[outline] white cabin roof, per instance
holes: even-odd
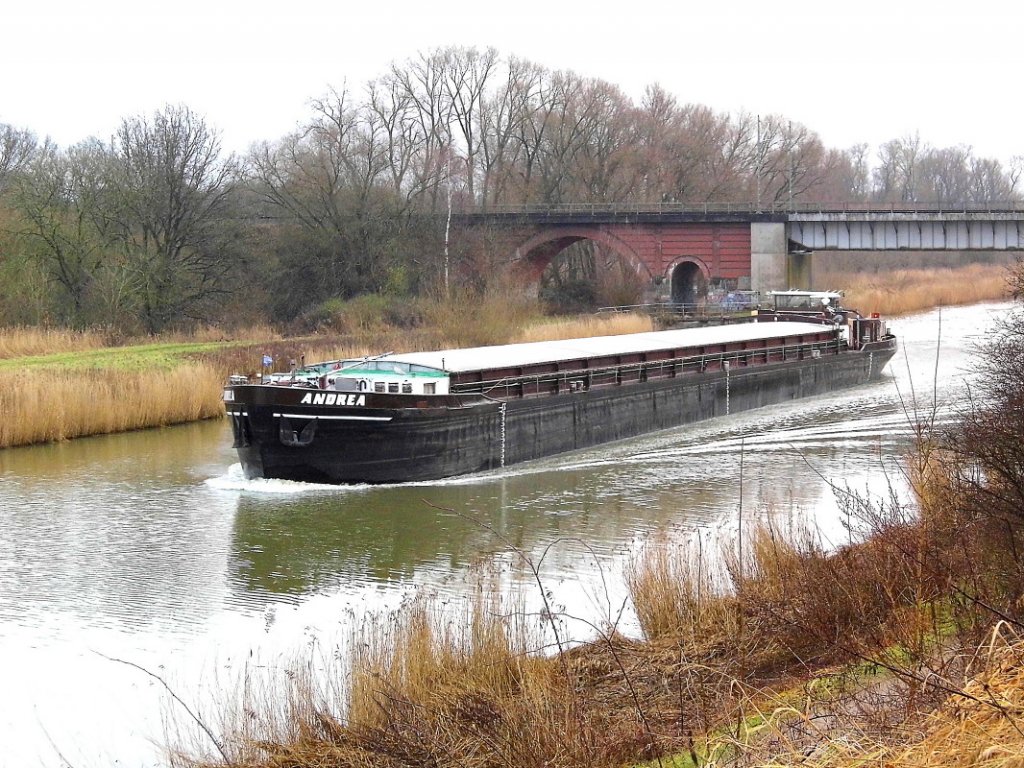
[[[829,326],[816,325],[802,322],[773,322],[769,321],[609,336],[605,336],[423,352],[391,354],[377,358],[433,367],[453,373],[530,365],[540,363],[653,351],[664,349],[701,346],[752,340],[803,335],[827,330]]]

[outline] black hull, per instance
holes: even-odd
[[[499,401],[476,398],[439,397],[404,408],[400,399],[370,396],[364,407],[340,409],[297,405],[304,390],[265,386],[236,385],[228,408],[235,433],[235,444],[246,476],[324,483],[390,483],[430,480],[491,469],[691,423],[723,415],[827,393],[876,379],[895,351],[895,342],[887,339],[861,351],[849,351],[808,359],[696,373],[549,396]],[[288,411],[284,421],[278,414]]]

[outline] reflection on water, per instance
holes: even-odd
[[[217,609],[221,600],[225,562],[223,551],[230,536],[232,501],[211,494],[195,495],[204,472],[217,471],[223,424],[209,423],[0,452],[0,497],[5,500],[0,545],[7,558],[0,568],[0,639],[16,626],[31,627],[59,616],[99,625],[136,628],[149,624],[177,627],[183,623],[199,623]]]
[[[843,536],[830,480],[859,491],[882,492],[890,482],[900,486],[897,458],[907,449],[915,401],[925,415],[935,402],[942,420],[950,397],[970,370],[972,340],[999,306],[944,311],[940,345],[936,312],[896,323],[902,346],[885,380],[847,392],[739,415],[483,474],[414,485],[337,488],[241,478],[226,423],[214,422],[0,452],[0,675],[8,695],[0,699],[0,743],[18,745],[0,753],[0,764],[60,764],[55,747],[75,766],[158,763],[163,689],[141,673],[108,660],[110,656],[133,661],[176,681],[184,692],[208,689],[212,669],[223,671],[251,652],[280,655],[317,637],[327,644],[350,621],[349,610],[389,604],[415,586],[459,595],[465,591],[469,570],[481,559],[513,547],[537,558],[545,551],[543,575],[575,613],[587,614],[588,606],[571,604],[597,577],[597,568],[612,568],[652,530],[730,527],[742,500],[745,509],[812,515],[829,536]]]

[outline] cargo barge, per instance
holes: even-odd
[[[429,480],[487,470],[741,411],[834,391],[877,379],[897,348],[882,319],[839,310],[826,293],[786,292],[807,309],[758,311],[746,323],[614,336],[377,356],[324,362],[253,380],[236,375],[223,393],[240,462],[246,476],[326,483],[389,483]]]

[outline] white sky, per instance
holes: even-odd
[[[917,132],[931,146],[970,145],[977,156],[1008,160],[1024,153],[1024,6],[1017,0],[963,2],[907,0],[778,0],[676,0],[662,3],[645,0],[569,2],[542,0],[353,3],[348,0],[300,0],[272,3],[265,0],[15,0],[0,16],[0,121],[32,130],[65,146],[92,135],[107,139],[121,118],[151,112],[167,103],[186,103],[221,131],[227,148],[244,151],[252,141],[279,138],[307,116],[309,100],[346,81],[358,88],[397,61],[443,45],[490,46],[552,68],[564,68],[608,80],[638,99],[646,85],[657,81],[681,101],[701,103],[723,112],[779,113],[816,131],[827,146],[844,148],[856,142],[879,143]]]

